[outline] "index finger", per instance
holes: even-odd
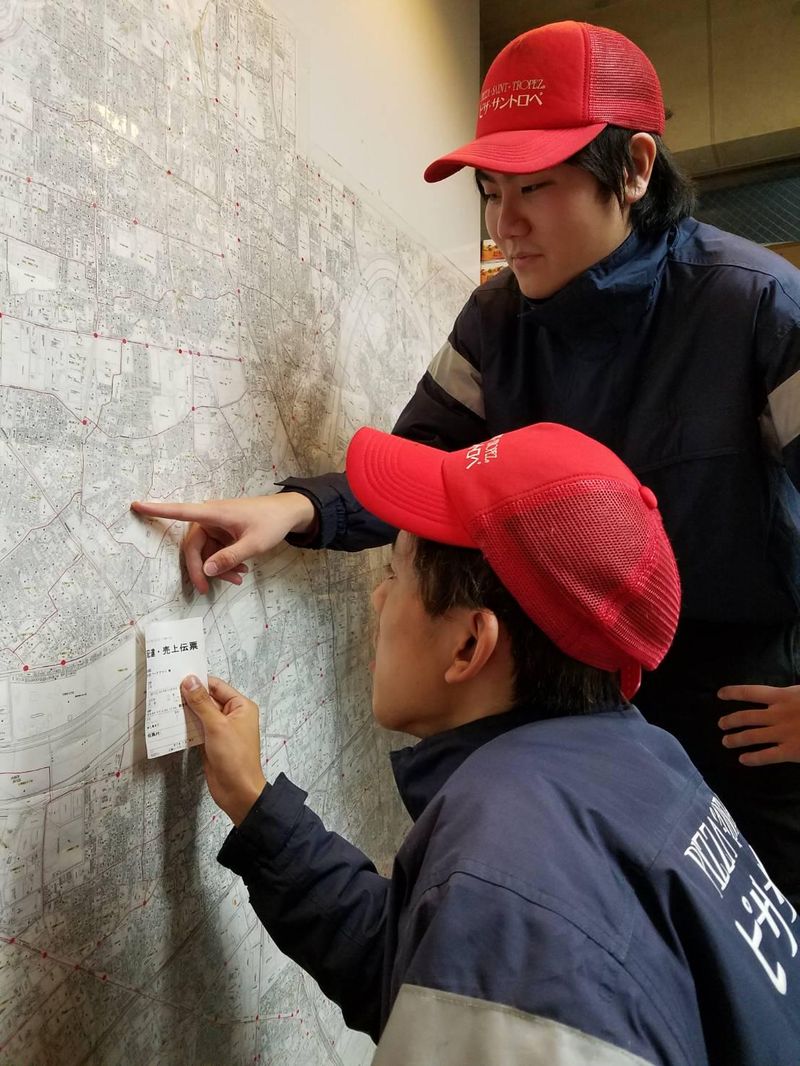
[[[772,702],[782,690],[773,686],[753,684],[749,685],[735,685],[725,686],[719,689],[717,695],[721,699],[768,704]]]
[[[213,676],[209,676],[209,690],[217,701],[224,705],[232,699],[236,697],[245,698],[240,692],[224,681],[217,677]]]
[[[134,512],[150,517],[157,517],[192,522],[200,522],[208,517],[204,504],[158,502],[144,501],[133,501],[130,506]]]

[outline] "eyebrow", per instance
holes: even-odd
[[[491,175],[484,171],[476,168],[475,173],[475,177],[477,181],[484,181],[492,183],[496,180],[491,176]]]

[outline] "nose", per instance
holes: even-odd
[[[519,197],[509,190],[502,197],[496,208],[496,230],[498,237],[502,240],[521,236],[529,229],[529,225],[521,208],[521,203]]]

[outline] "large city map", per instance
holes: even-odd
[[[390,426],[468,292],[468,282],[388,214],[300,154],[296,132],[296,54],[292,31],[255,0],[5,0],[0,9],[0,1059],[3,1066],[356,1065],[370,1060],[371,1041],[345,1029],[338,1010],[273,946],[250,911],[244,886],[214,858],[230,826],[206,794],[198,749],[150,761],[144,757],[144,625],[152,620],[202,616],[212,671],[260,702],[267,773],[289,772],[331,828],[344,832],[385,870],[405,825],[369,709],[369,592],[382,556],[303,552],[285,546],[260,559],[240,588],[224,585],[199,598],[180,571],[180,526],[139,519],[128,510],[132,498],[196,500],[267,492],[282,476],[340,468],[348,438],[360,424]]]

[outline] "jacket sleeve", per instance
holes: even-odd
[[[231,831],[219,853],[217,860],[243,878],[256,914],[278,947],[316,980],[324,994],[341,1007],[347,1026],[367,1033],[377,1041],[380,1022],[380,995],[385,946],[385,933],[389,880],[380,876],[367,857],[337,834],[326,830],[321,821],[305,804],[306,794],[281,774],[264,792],[240,826]]]
[[[502,1063],[506,1066],[569,1066],[590,1062],[599,1066],[643,1066],[654,1063],[687,1066],[701,1061],[686,1044],[678,1027],[669,1017],[669,1005],[663,1009],[627,972],[619,959],[557,911],[519,895],[516,884],[504,886],[461,872],[428,889],[412,908],[412,917],[403,923],[415,940],[404,967],[404,980],[383,1031],[373,1066],[464,1066],[468,1064]]]
[[[474,294],[457,318],[451,336],[438,352],[391,431],[399,436],[450,451],[466,447],[485,438],[486,430],[479,356],[479,316]],[[344,473],[332,473],[310,478],[289,478],[280,483],[285,491],[299,491],[313,502],[319,517],[319,533],[313,541],[294,536],[287,537],[288,542],[296,546],[354,551],[389,543],[397,532],[362,508],[352,493]]]

